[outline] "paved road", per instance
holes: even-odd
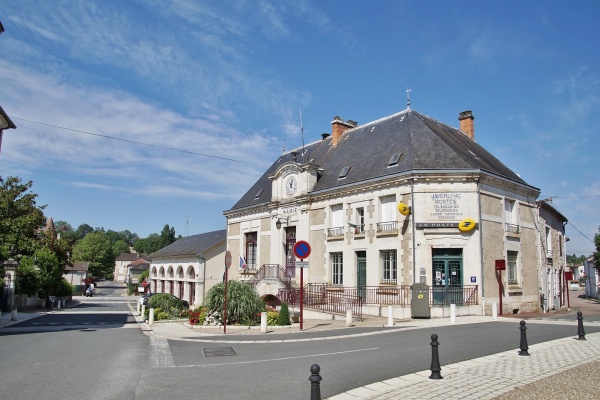
[[[120,296],[118,284],[100,282],[94,298],[78,298],[82,303],[76,307],[53,312],[0,330],[0,384],[3,399],[39,398],[48,399],[79,399],[85,389],[89,399],[142,399],[147,400],[171,398],[242,399],[308,399],[310,391],[309,366],[315,363],[321,365],[321,390],[323,399],[372,383],[429,369],[431,359],[430,337],[433,332],[439,336],[439,351],[442,367],[474,358],[517,349],[520,341],[519,320],[415,329],[408,322],[393,328],[369,328],[353,329],[350,337],[347,330],[312,334],[306,332],[285,335],[269,334],[269,343],[257,343],[265,336],[221,336],[170,340],[144,334],[148,326],[136,324],[126,302],[134,303],[135,298]],[[576,335],[577,331],[571,315],[567,321],[550,324],[531,320],[527,332],[530,345]],[[588,333],[600,332],[600,323],[585,327]]]

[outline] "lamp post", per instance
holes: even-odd
[[[16,286],[16,281],[18,262],[13,259],[14,258],[10,258],[3,263],[5,275],[5,278],[8,278],[8,289],[10,292],[10,300],[11,320],[15,321],[17,316],[17,311],[14,305],[14,293]]]

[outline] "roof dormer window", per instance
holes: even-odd
[[[345,166],[341,171],[338,177],[338,179],[341,179],[346,178],[347,175],[350,169],[350,167],[349,166]]]

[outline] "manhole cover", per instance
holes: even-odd
[[[203,348],[203,350],[205,357],[231,356],[235,356],[236,354],[232,347],[216,347],[214,348]]]

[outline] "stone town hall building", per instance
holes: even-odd
[[[367,314],[384,315],[386,304],[397,306],[396,316],[405,316],[409,286],[416,282],[432,286],[432,306],[438,300],[445,306],[444,293],[461,293],[451,301],[470,306],[468,313],[490,313],[492,302],[503,302],[504,313],[540,311],[542,292],[549,304],[561,295],[565,218],[548,204],[536,201],[541,190],[528,184],[475,141],[473,116],[470,110],[459,114],[459,130],[409,108],[403,111],[360,126],[354,121],[333,118],[331,135],[324,134],[323,139],[282,154],[234,206],[223,213],[227,219],[227,245],[235,260],[240,259],[240,267],[230,270],[230,279],[252,280],[261,294],[267,299],[279,296],[287,289],[299,287],[299,271],[292,248],[297,240],[308,241],[313,249],[303,276],[305,284],[320,285],[321,290],[361,297]],[[541,203],[554,223],[540,219]],[[495,271],[496,260],[504,260],[505,270]]]

